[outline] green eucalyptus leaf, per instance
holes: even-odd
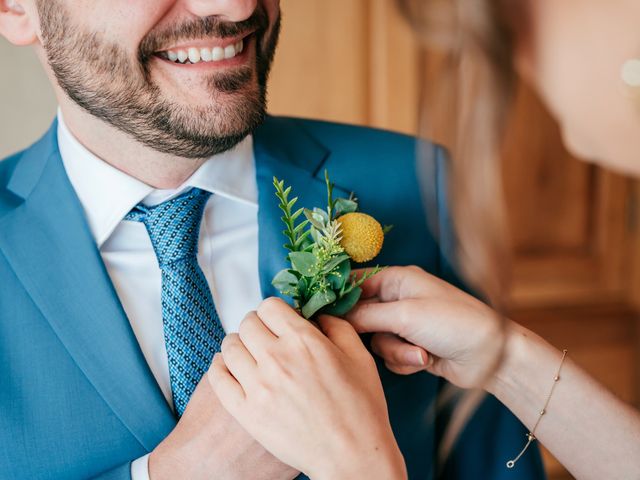
[[[307,319],[311,318],[315,313],[327,305],[333,303],[336,299],[336,294],[332,290],[328,290],[324,292],[320,291],[316,292],[302,308],[301,310],[304,317]]]
[[[306,277],[302,276],[301,277],[298,282],[297,288],[301,298],[307,298],[307,287],[308,285]]]
[[[307,219],[311,224],[314,227],[318,230],[323,230],[324,226],[322,222],[322,218],[318,219],[316,215],[310,210],[305,208],[304,213],[304,214]]]
[[[334,271],[327,276],[327,280],[328,280],[332,289],[336,291],[342,291],[347,282],[349,281],[351,272],[351,263],[349,258],[340,263]]]
[[[317,207],[313,209],[314,218],[321,220],[324,225],[326,225],[329,221],[329,217],[326,211]]]
[[[276,288],[282,293],[286,295],[291,295],[291,291],[297,288],[298,282],[298,278],[290,270],[286,269],[281,271],[276,275],[272,281],[272,285]]]
[[[288,255],[291,262],[292,268],[299,273],[306,277],[313,277],[316,272],[316,265],[317,261],[315,256],[313,253],[305,252],[292,252]]]
[[[335,202],[335,216],[338,217],[345,214],[350,213],[356,212],[358,208],[358,204],[353,200],[346,199],[342,198],[338,198]]]
[[[356,304],[360,298],[362,292],[362,288],[356,287],[348,293],[340,298],[334,303],[328,306],[323,309],[323,313],[330,315],[337,316],[342,316],[348,313]]]
[[[314,243],[318,243],[319,239],[319,235],[318,231],[315,227],[311,227],[309,231],[311,236]]]
[[[324,265],[323,265],[320,274],[327,274],[331,272],[335,268],[344,261],[350,259],[349,255],[345,254],[341,254],[332,258]]]

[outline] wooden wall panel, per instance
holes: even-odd
[[[505,162],[506,194],[509,199],[517,202],[517,208],[510,211],[510,221],[515,251],[519,254],[527,254],[554,251],[565,253],[581,252],[589,247],[593,224],[592,220],[592,203],[594,192],[595,167],[574,160],[562,146],[559,130],[549,117],[535,95],[522,84],[516,102],[516,113],[508,131],[508,140],[505,150]]]
[[[402,19],[392,0],[351,0],[347,2],[336,0],[282,0],[283,28],[270,83],[269,94],[269,110],[273,113],[315,118],[373,126],[411,134],[417,134],[418,103],[419,89],[418,46],[410,28]]]
[[[369,77],[370,85],[370,116],[368,120],[369,125],[410,134],[417,134],[420,87],[420,51],[418,43],[410,27],[401,17],[393,1],[387,0],[370,0],[369,45],[370,69]]]
[[[369,68],[368,45],[368,0],[282,0],[283,24],[280,44],[276,54],[269,90],[269,110],[273,113],[309,117],[360,124],[366,124],[369,117]]]

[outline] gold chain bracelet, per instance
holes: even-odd
[[[544,405],[532,430],[526,435],[527,439],[527,442],[524,447],[516,457],[506,463],[507,468],[512,469],[518,461],[528,449],[532,442],[536,440],[535,433],[538,426],[542,418],[546,413],[547,408],[554,391],[556,385],[560,379],[560,373],[568,351],[564,348],[562,358],[556,374],[554,377],[554,382],[547,397]]]

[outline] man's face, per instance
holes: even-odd
[[[50,65],[60,85],[70,98],[90,113],[132,136],[137,140],[161,152],[188,158],[205,158],[232,148],[262,122],[266,106],[266,83],[278,37],[280,20],[279,0],[208,0],[92,0],[37,0],[43,47]]]

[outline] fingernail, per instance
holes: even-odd
[[[411,366],[422,367],[427,366],[422,352],[418,350],[411,350],[405,354],[405,360],[407,364]]]

